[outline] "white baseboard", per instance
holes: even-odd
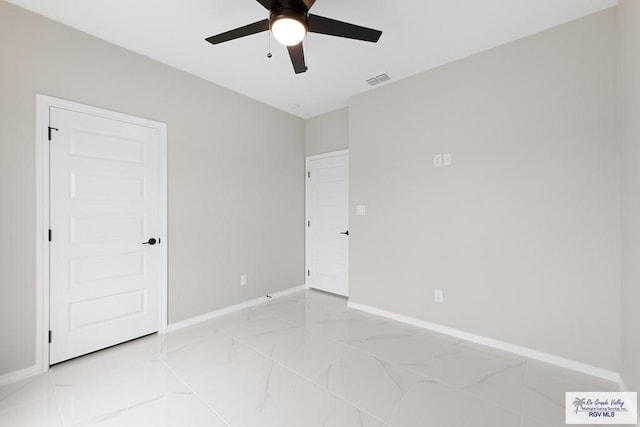
[[[42,373],[42,370],[37,366],[35,365],[33,366],[16,371],[5,374],[0,377],[0,387],[32,377]]]
[[[170,324],[166,331],[169,332],[184,328],[211,319],[230,313],[260,304],[271,299],[266,296],[229,307],[218,310],[175,323]],[[0,387],[35,376],[44,372],[39,366],[36,365],[6,374],[0,376]],[[306,284],[268,295],[272,298],[279,298],[307,288]]]
[[[250,300],[242,303],[227,307],[197,316],[174,323],[168,324],[167,332],[172,332],[187,327],[203,322],[231,313],[258,305],[267,301],[271,298],[266,296]],[[272,298],[278,298],[289,295],[301,290],[307,289],[306,285],[302,285],[268,295]]]
[[[167,332],[173,331],[224,315],[260,304],[269,300],[267,296],[258,298],[236,305],[218,310],[168,325]],[[33,366],[5,374],[0,377],[0,387],[43,373],[43,371],[38,365]],[[273,298],[277,298],[285,296],[301,290],[307,289],[307,285],[301,285],[269,295]]]
[[[505,342],[481,336],[433,323],[406,316],[357,303],[349,302],[348,306],[354,309],[416,326],[486,346],[513,353],[529,358],[575,371],[624,385],[619,373],[561,357]]]

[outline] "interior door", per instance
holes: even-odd
[[[313,158],[307,159],[307,285],[313,288],[341,295],[348,297],[348,154],[337,154],[329,157]]]
[[[139,125],[59,108],[50,107],[51,140],[50,145],[50,326],[51,332],[50,365],[158,331],[160,327],[160,304],[162,260],[160,235],[162,228],[162,185],[159,130]]]

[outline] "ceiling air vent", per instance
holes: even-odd
[[[375,77],[373,77],[365,81],[371,86],[375,86],[382,83],[389,81],[391,79],[389,75],[383,73]]]

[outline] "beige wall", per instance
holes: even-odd
[[[41,93],[165,122],[169,133],[169,248],[169,321],[174,322],[304,283],[304,229],[300,225],[304,219],[304,121],[179,71],[0,1],[0,375],[34,364],[35,298],[35,154],[34,143],[35,93]],[[239,275],[248,273],[249,285],[239,287]]]
[[[615,10],[608,10],[352,98],[349,107],[350,135],[350,294],[352,301],[617,371],[620,367],[620,155],[615,130]],[[453,167],[433,169],[432,156],[437,153],[453,153]],[[444,304],[433,303],[434,289],[444,289]],[[355,205],[366,204],[367,217],[355,217]]]
[[[313,118],[306,121],[306,138],[305,140],[307,156],[348,149],[349,143],[349,123],[348,108],[343,108]]]
[[[623,250],[622,281],[622,377],[630,391],[640,391],[640,25],[640,2],[633,0],[622,0],[617,9],[618,39],[618,57],[620,108],[620,135],[622,143],[622,246]]]

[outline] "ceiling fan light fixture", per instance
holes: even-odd
[[[305,37],[307,29],[304,23],[300,20],[290,16],[274,17],[271,24],[271,31],[275,39],[280,43],[286,46],[293,46],[299,44]]]
[[[269,11],[269,17],[204,39],[214,45],[249,36],[266,31],[270,31],[278,42],[286,46],[295,74],[305,73],[308,69],[306,64],[303,42],[307,32],[377,43],[382,34],[381,31],[321,16],[309,14],[310,10],[317,0],[257,0],[259,4]],[[270,59],[273,55],[269,52],[266,57]]]

